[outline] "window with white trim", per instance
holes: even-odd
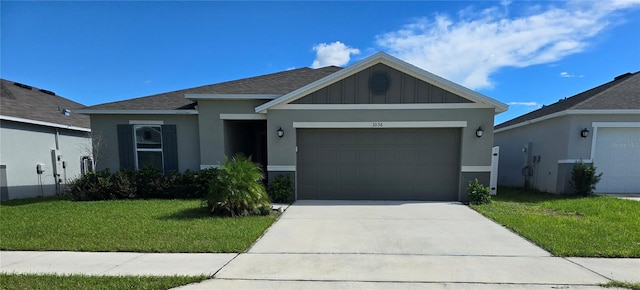
[[[134,125],[134,132],[135,152],[136,156],[135,161],[135,168],[139,170],[146,167],[152,168],[162,172],[164,171],[162,139],[162,127],[159,125]]]

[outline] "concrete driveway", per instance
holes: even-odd
[[[460,256],[470,255],[479,256],[550,256],[550,254],[484,218],[474,211],[458,203],[435,203],[384,201],[299,201],[287,210],[286,214],[269,230],[261,240],[252,247],[249,253],[273,254],[289,253],[304,254],[328,254],[435,255]]]
[[[459,203],[434,202],[358,201],[297,201],[283,215],[248,252],[238,256],[216,274],[215,279],[186,287],[191,289],[210,288],[305,288],[309,289],[338,288],[394,288],[457,288],[521,288],[535,289],[558,285],[567,288],[591,288],[600,283],[608,283],[607,278],[567,259],[555,257],[526,240]]]

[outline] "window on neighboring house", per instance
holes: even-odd
[[[83,175],[89,172],[93,172],[94,170],[94,161],[92,157],[90,156],[82,156],[80,165],[81,164],[80,168],[81,170],[81,174]]]
[[[147,167],[156,169],[161,172],[163,172],[163,157],[162,134],[162,127],[157,125],[134,125],[135,151],[136,155],[135,162],[135,169],[141,169]]]

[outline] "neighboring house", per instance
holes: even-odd
[[[228,156],[243,153],[264,166],[269,179],[282,174],[294,176],[297,199],[465,200],[467,183],[476,177],[488,185],[490,170],[494,115],[507,109],[506,105],[383,53],[377,53],[344,69],[333,66],[315,69],[304,68],[89,107],[80,112],[91,116],[92,132],[106,140],[106,159],[98,164],[98,169],[138,168],[152,166],[165,172],[191,170],[217,166]],[[476,137],[479,127],[485,132],[481,137]]]
[[[50,91],[15,82],[1,79],[0,102],[0,200],[52,195],[63,191],[68,181],[80,175],[82,157],[91,155],[90,121],[87,116],[76,113],[83,105],[61,97]]]
[[[574,163],[580,160],[589,164],[595,164],[597,171],[604,173],[601,180],[597,185],[595,193],[640,193],[640,72],[624,74],[607,83],[549,105],[496,126],[495,131],[495,144],[500,147],[500,155],[498,184],[512,186],[528,186],[543,191],[555,193],[569,193],[573,191],[569,183]]]

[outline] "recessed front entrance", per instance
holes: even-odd
[[[297,129],[297,136],[297,199],[331,199],[354,200],[370,199],[379,200],[458,200],[460,140],[460,128],[430,128],[428,129]]]
[[[230,158],[238,154],[250,157],[252,161],[260,164],[266,172],[267,158],[267,141],[266,130],[267,124],[266,120],[224,120],[225,148],[225,156]]]

